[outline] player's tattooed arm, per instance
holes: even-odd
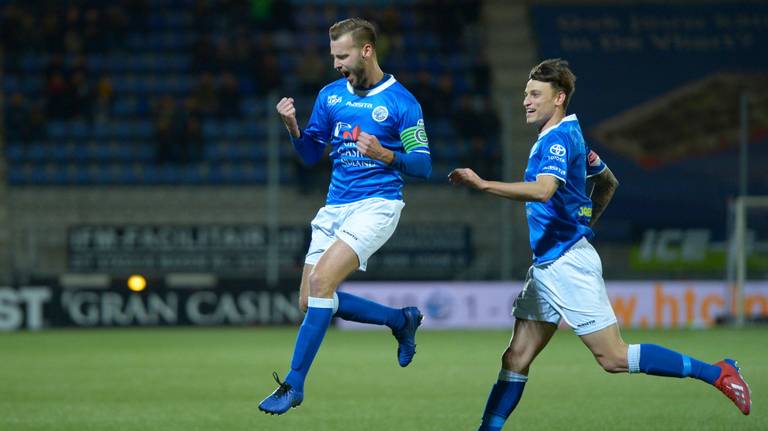
[[[591,177],[594,187],[590,196],[592,203],[592,218],[589,226],[594,226],[610,202],[619,184],[618,181],[610,169],[606,167],[600,174]]]

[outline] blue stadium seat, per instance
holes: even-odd
[[[68,134],[67,125],[64,121],[52,120],[48,122],[47,127],[47,136],[52,139],[61,139],[65,138]]]
[[[73,121],[70,123],[68,136],[74,139],[83,140],[89,138],[91,133],[91,128],[89,124],[84,121]]]
[[[12,162],[35,161],[25,169],[15,167],[9,171],[9,181],[51,181],[117,183],[167,183],[174,178],[189,184],[213,181],[235,184],[265,181],[266,131],[265,116],[274,119],[272,102],[268,104],[254,75],[237,64],[232,70],[237,75],[243,100],[241,106],[242,120],[205,120],[203,124],[204,160],[210,161],[210,169],[195,166],[157,169],[150,168],[154,159],[154,125],[150,102],[163,95],[169,95],[181,101],[189,97],[197,82],[200,70],[209,67],[217,76],[229,66],[215,64],[215,58],[203,65],[197,63],[195,48],[198,38],[193,9],[198,0],[148,0],[149,13],[140,18],[142,25],[128,29],[125,40],[103,52],[86,52],[87,68],[92,87],[103,73],[112,79],[114,101],[108,122],[95,122],[51,120],[46,126],[47,140],[30,144],[8,143],[5,156]],[[372,0],[365,5],[398,6],[399,25],[407,47],[418,46],[419,54],[407,58],[395,49],[385,61],[387,71],[408,70],[413,77],[422,69],[435,75],[449,72],[454,79],[456,95],[472,90],[473,82],[466,77],[475,59],[459,51],[442,61],[437,60],[436,51],[441,47],[439,36],[420,28],[421,12],[414,6],[419,0]],[[284,72],[282,88],[294,88],[300,85],[295,72],[301,65],[294,49],[297,44],[326,52],[328,19],[344,17],[360,8],[360,3],[354,0],[335,1],[334,16],[329,16],[325,0],[290,0],[295,7],[297,31],[272,33],[268,28],[248,28],[255,43],[262,35],[272,34],[280,69]],[[44,101],[45,80],[44,72],[51,58],[50,53],[26,52],[19,57],[18,72],[4,76],[2,87],[6,94],[21,91],[30,100]],[[456,133],[448,120],[430,117],[427,128],[431,138],[457,143]],[[227,18],[217,16],[211,34],[214,45],[223,39],[233,40],[237,28],[218,25]],[[308,118],[315,95],[303,95],[298,92],[294,96],[302,118]],[[445,146],[434,152],[436,158],[456,159],[461,151],[458,146]],[[296,156],[290,145],[280,145],[280,161],[290,168]],[[291,182],[293,169],[283,169],[281,181]],[[92,163],[110,164],[111,168],[79,169]],[[66,55],[66,64],[72,67],[78,56]]]
[[[8,143],[6,146],[6,156],[9,162],[20,162],[25,159],[25,155],[24,144],[20,143]]]
[[[21,88],[19,80],[16,76],[10,75],[4,75],[3,78],[3,91],[7,94],[13,93],[19,91]]]

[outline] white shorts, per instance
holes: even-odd
[[[560,257],[554,261],[540,266],[533,266],[529,269],[523,289],[515,301],[512,314],[516,318],[554,323],[559,324],[562,317],[577,335],[585,335],[605,328],[617,322],[616,318],[605,289],[600,258],[593,246],[583,237]]]
[[[398,200],[391,200],[380,198],[371,198],[348,204],[336,205],[328,205],[321,208],[311,223],[312,233],[311,242],[305,260],[306,264],[315,265],[326,250],[338,239],[350,246],[358,256],[360,270],[365,271],[368,259],[392,236],[398,223],[405,202]]]

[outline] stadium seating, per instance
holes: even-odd
[[[452,100],[439,100],[440,112],[431,110],[434,103],[422,100],[436,168],[435,177],[442,181],[447,167],[468,155],[467,138],[458,135],[451,123],[450,110],[464,93],[484,98],[472,73],[478,61],[472,46],[457,46],[447,55],[443,47],[445,34],[436,31],[431,11],[416,1],[372,2],[369,9],[361,9],[346,1],[295,0],[284,5],[280,16],[241,15],[250,5],[245,1],[207,2],[210,8],[222,7],[213,18],[193,0],[122,1],[118,2],[67,2],[55,14],[59,32],[68,25],[72,8],[80,12],[78,32],[56,47],[34,42],[12,45],[13,38],[3,38],[7,59],[2,88],[7,100],[19,94],[24,104],[6,106],[7,154],[9,161],[8,180],[13,185],[108,184],[260,184],[266,182],[267,122],[275,120],[268,98],[273,94],[293,94],[301,103],[301,122],[306,121],[316,90],[335,75],[327,64],[323,81],[304,83],[300,76],[304,46],[321,53],[327,48],[328,21],[354,13],[382,19],[382,67],[400,78],[414,93],[429,94],[444,76],[450,78]],[[51,13],[24,2],[0,1],[0,26],[14,30],[24,18],[39,26]],[[162,100],[166,96],[175,107],[168,114],[170,130],[187,129],[173,137],[182,149],[163,159],[157,146],[164,145],[158,123],[163,119]],[[220,93],[226,72],[234,76],[238,98],[231,110],[221,109],[230,101]],[[289,147],[279,155],[284,167],[281,182],[295,183],[293,155]],[[202,151],[196,157],[189,148],[189,121],[199,121]],[[59,72],[67,79],[68,92],[57,94],[49,86],[51,76]],[[30,111],[43,112],[44,122],[33,127],[26,123]],[[86,76],[86,85],[76,88],[72,77],[80,72]],[[275,58],[277,70],[265,71],[262,67],[269,57]],[[109,43],[96,43],[89,34],[89,27]],[[205,74],[212,78],[212,92],[204,93]],[[106,96],[103,106],[96,100],[103,84]],[[424,71],[431,78],[426,82],[416,79]],[[398,16],[395,23],[385,21],[388,16]],[[103,20],[88,20],[95,13]]]

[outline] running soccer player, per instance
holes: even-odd
[[[306,313],[298,334],[289,372],[283,382],[273,373],[279,387],[259,404],[259,409],[269,414],[281,414],[302,403],[306,376],[334,314],[342,319],[389,326],[398,343],[398,362],[403,368],[410,363],[415,353],[415,333],[424,317],[416,307],[390,308],[344,292],[335,292],[340,283],[355,270],[365,270],[367,261],[393,234],[404,206],[402,193],[403,181],[402,174],[425,178],[431,174],[431,158],[421,108],[415,97],[391,75],[381,71],[376,54],[376,33],[372,24],[364,19],[354,18],[335,23],[329,30],[331,54],[335,69],[344,76],[323,88],[316,99],[308,125],[303,131],[298,128],[293,98],[281,98],[276,108],[290,135],[294,147],[305,163],[318,163],[329,143],[332,172],[326,203],[311,222],[312,238],[305,260],[300,289],[300,306]]]
[[[528,271],[523,289],[514,303],[515,327],[509,346],[503,354],[501,370],[488,398],[479,430],[500,430],[520,400],[533,360],[548,343],[562,318],[572,328],[606,371],[612,373],[642,373],[659,376],[696,378],[714,386],[731,399],[743,414],[750,414],[750,391],[735,362],[729,359],[709,364],[654,344],[624,344],[605,289],[600,258],[588,240],[593,237],[592,227],[606,208],[619,184],[612,172],[586,144],[576,116],[564,114],[575,89],[575,78],[567,62],[560,59],[548,59],[531,69],[525,91],[524,103],[527,124],[537,125],[539,135],[530,152],[523,182],[508,183],[484,180],[469,168],[457,169],[449,173],[449,181],[506,198],[525,202],[534,263]],[[587,177],[595,185],[590,197],[585,193]]]

